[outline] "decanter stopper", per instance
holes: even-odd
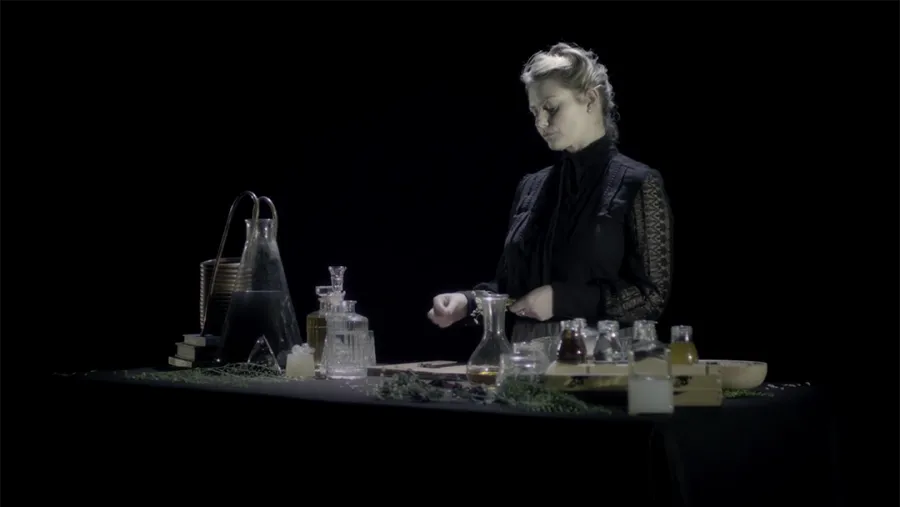
[[[343,299],[344,293],[343,284],[344,286],[344,276],[347,268],[344,266],[329,266],[328,270],[331,276],[332,295],[331,293],[332,300],[331,304],[338,306]]]

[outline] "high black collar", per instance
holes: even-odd
[[[596,166],[602,166],[604,169],[611,157],[615,155],[616,151],[615,145],[608,136],[603,136],[577,152],[564,152],[562,161],[564,165],[570,165],[578,171]]]

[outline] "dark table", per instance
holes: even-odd
[[[680,408],[672,417],[633,417],[621,412],[587,416],[566,416],[525,413],[506,407],[450,403],[387,402],[375,400],[367,393],[378,380],[257,383],[241,387],[130,380],[115,372],[52,378],[45,391],[49,411],[58,415],[45,445],[67,455],[89,456],[98,464],[128,459],[128,472],[111,465],[103,472],[137,488],[151,487],[151,476],[164,476],[169,483],[195,463],[190,482],[196,483],[209,472],[226,495],[244,495],[255,480],[306,481],[348,481],[356,485],[342,490],[343,495],[383,492],[392,495],[419,489],[427,499],[469,501],[464,492],[475,489],[512,503],[547,497],[628,501],[633,505],[733,506],[799,500],[812,505],[839,505],[832,421],[827,402],[813,386],[775,390],[772,398],[729,399],[721,408]],[[163,468],[136,465],[135,456],[148,456],[146,463],[168,463]],[[225,466],[227,481],[223,478],[215,463]],[[77,496],[78,486],[70,486],[68,497]],[[96,493],[83,488],[82,493],[96,500]]]

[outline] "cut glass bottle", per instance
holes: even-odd
[[[346,300],[341,303],[340,311],[329,312],[326,317],[328,324],[329,334],[326,340],[327,360],[324,365],[326,378],[333,379],[347,379],[366,378],[368,371],[368,346],[369,338],[368,319],[355,312],[355,301]]]

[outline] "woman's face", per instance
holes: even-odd
[[[574,92],[553,79],[547,79],[534,82],[527,86],[529,107],[535,119],[536,128],[552,150],[577,151],[597,139],[597,119],[588,110],[588,101],[578,100]]]

